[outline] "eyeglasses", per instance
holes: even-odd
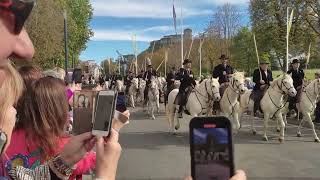
[[[19,34],[22,30],[24,25],[34,6],[36,0],[0,0],[0,9],[5,10],[12,12],[15,16],[15,27],[14,32],[15,34]]]

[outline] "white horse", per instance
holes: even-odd
[[[157,110],[158,114],[160,110],[159,97],[159,91],[158,82],[156,78],[152,77],[149,85],[148,94],[148,104],[147,102],[148,110],[148,114],[154,121],[155,117],[154,115],[154,111],[155,105],[157,108]]]
[[[236,132],[240,127],[239,119],[240,107],[238,99],[240,95],[246,91],[246,88],[244,84],[244,73],[240,72],[236,72],[231,76],[229,84],[224,93],[220,102],[220,107],[223,114],[228,118],[232,117],[233,123],[233,128]]]
[[[297,135],[299,137],[301,137],[301,127],[304,121],[307,121],[309,124],[313,132],[314,140],[316,142],[320,142],[320,141],[315,130],[314,125],[311,118],[311,114],[315,109],[317,100],[320,94],[320,79],[315,79],[307,86],[306,86],[302,92],[300,101],[297,105],[298,111],[302,113],[303,117],[299,125]]]
[[[126,89],[125,88],[123,81],[119,80],[116,80],[115,84],[115,88],[118,92],[122,92]]]
[[[133,108],[135,108],[135,99],[136,99],[139,88],[139,82],[138,78],[134,78],[131,80],[131,84],[129,88],[128,92],[130,103]]]
[[[283,75],[279,77],[272,82],[260,102],[261,108],[264,114],[264,132],[263,139],[264,141],[268,141],[267,132],[269,119],[273,117],[278,121],[280,122],[280,129],[279,142],[283,142],[284,138],[284,134],[285,124],[282,115],[282,110],[286,104],[286,102],[285,95],[294,96],[295,96],[297,92],[294,88],[293,83],[291,76],[287,74],[283,74]],[[253,100],[248,97],[250,97],[249,92],[251,91],[247,91],[241,98],[241,101],[243,105],[242,108],[244,108],[246,103],[249,110],[253,111]],[[255,135],[256,134],[256,130],[254,126],[254,122],[255,120],[256,119],[252,118],[252,124],[251,122],[252,130],[253,134]]]
[[[146,81],[142,79],[139,79],[139,92],[138,96],[139,98],[138,102],[142,102],[143,104],[144,100],[144,93],[146,86]]]
[[[213,101],[219,101],[221,97],[220,98],[219,89],[220,85],[219,84],[218,79],[212,78],[211,78],[203,80],[198,86],[196,86],[189,96],[188,100],[187,98],[186,108],[190,113],[191,116],[199,116],[204,114],[208,114],[208,112],[212,109],[212,105]],[[180,122],[179,122],[177,110],[179,109],[179,105],[175,105],[174,102],[179,91],[179,89],[173,89],[169,94],[168,99],[168,103],[166,108],[166,112],[168,117],[169,127],[169,132],[171,132],[175,134],[175,130],[178,130],[180,127]],[[174,126],[175,121],[176,125]]]

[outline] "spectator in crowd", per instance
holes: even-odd
[[[249,89],[253,89],[254,88],[254,84],[251,79],[252,78],[245,78],[245,87],[247,87]]]
[[[12,134],[11,143],[2,159],[6,159],[4,163],[8,173],[11,169],[20,164],[16,164],[14,163],[22,161],[26,168],[34,169],[41,164],[45,163],[49,159],[51,159],[61,151],[63,147],[70,139],[66,133],[66,127],[68,123],[67,119],[68,113],[68,103],[65,94],[65,85],[63,81],[59,79],[51,77],[44,77],[33,83],[24,95],[28,97],[25,102],[24,108],[19,111],[22,114],[18,114],[21,120],[17,124],[15,129]],[[74,179],[75,175],[81,175],[89,170],[94,168],[96,157],[94,152],[89,152],[77,165],[70,179]]]
[[[9,62],[8,57],[19,57],[19,59],[32,59],[34,52],[34,47],[23,26],[28,17],[31,12],[35,2],[34,0],[24,1],[0,0],[0,73],[0,96],[5,98],[0,98],[0,135],[1,133],[0,153],[3,154],[9,144],[16,117],[16,111],[14,107],[16,105],[23,88],[23,82],[20,76]],[[97,155],[98,159],[96,167],[96,178],[115,179],[116,170],[121,151],[121,147],[118,141],[118,132],[112,129],[110,138],[106,141],[101,138],[94,138],[91,133],[86,133],[72,137],[68,144],[63,148],[62,152],[47,163],[37,168],[32,172],[20,166],[13,170],[11,173],[13,179],[59,179],[64,179],[69,176],[69,172],[72,172],[72,168],[87,152],[91,150],[96,142],[97,146]]]

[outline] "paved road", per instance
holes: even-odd
[[[188,132],[188,123],[192,117],[185,117],[181,124],[181,128],[177,136],[168,134],[168,127],[166,118],[162,107],[161,115],[154,120],[149,120],[140,108],[131,109],[131,123],[121,131],[120,139],[123,149],[122,156],[120,160],[117,175],[117,179],[133,180],[135,179],[139,180],[156,179],[154,180],[166,179],[170,180],[177,179],[181,180],[186,174],[190,174],[190,162]],[[239,133],[234,137],[235,145],[235,155],[236,167],[243,169],[247,172],[248,179],[259,180],[320,180],[320,144],[314,143],[312,138],[310,129],[304,128],[302,132],[304,136],[300,138],[296,137],[296,125],[288,125],[284,144],[278,144],[274,121],[270,121],[269,142],[262,142],[262,121],[260,120],[256,123],[258,132],[256,136],[252,135],[248,125],[250,121],[245,118],[243,127]]]

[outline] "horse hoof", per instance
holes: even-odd
[[[263,141],[268,141],[268,138],[267,137],[263,137]]]
[[[284,141],[284,139],[280,138],[278,139],[280,143],[283,143]]]
[[[314,142],[319,143],[320,143],[320,140],[318,138],[314,140]]]
[[[301,133],[297,133],[297,137],[301,137],[302,136]]]
[[[275,131],[280,132],[280,129],[278,129]]]
[[[155,120],[155,117],[153,115],[152,120]]]
[[[176,136],[178,134],[175,132],[172,134]]]
[[[256,135],[257,134],[256,131],[251,132],[254,134],[252,135]]]
[[[175,130],[178,130],[180,128],[177,126],[175,126]]]

